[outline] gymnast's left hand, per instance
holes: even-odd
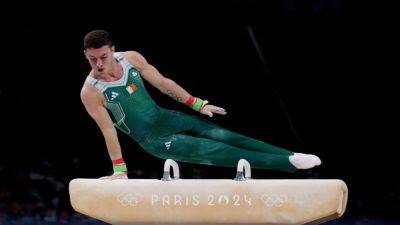
[[[214,113],[221,114],[221,115],[225,115],[226,113],[225,109],[209,104],[208,105],[209,101],[205,100],[203,103],[203,107],[201,108],[200,113],[207,115],[210,117],[212,117]]]
[[[105,176],[98,179],[105,180],[109,180],[124,179],[128,179],[127,173],[123,172],[115,172],[114,174],[110,176]]]

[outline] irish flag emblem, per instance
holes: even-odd
[[[127,90],[129,94],[131,94],[136,91],[137,88],[135,84],[134,83],[130,84],[130,85],[126,87],[126,91]]]

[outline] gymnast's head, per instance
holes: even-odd
[[[94,71],[98,74],[106,73],[112,69],[112,65],[114,57],[113,56],[115,50],[113,42],[109,33],[103,30],[93,30],[86,34],[84,38],[84,52],[85,56],[88,60],[90,65]]]

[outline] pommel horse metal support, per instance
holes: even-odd
[[[232,179],[180,179],[179,168],[175,161],[169,159],[165,161],[163,178],[161,180],[153,179],[129,179],[112,181],[95,179],[75,179],[70,182],[69,189],[72,207],[78,212],[95,218],[111,224],[187,224],[191,225],[232,224],[284,225],[305,224],[318,224],[341,217],[345,210],[347,202],[348,192],[346,184],[340,180],[305,179],[307,180],[293,179],[270,180],[266,179],[251,179],[251,173],[250,164],[242,158],[238,164],[236,177]],[[171,166],[173,173],[173,179],[171,175]]]

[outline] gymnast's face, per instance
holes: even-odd
[[[98,74],[104,74],[111,71],[112,69],[112,65],[114,57],[113,58],[114,50],[114,46],[111,47],[107,45],[105,45],[99,48],[89,48],[84,51],[85,55],[89,62],[93,70]]]

